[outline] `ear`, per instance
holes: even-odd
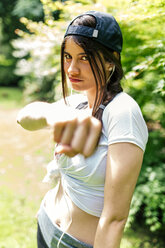
[[[112,71],[112,70],[114,66],[114,64],[109,62],[107,62],[106,61],[105,66],[106,71],[110,71],[108,72]]]
[[[120,56],[118,52],[114,51],[113,54],[119,61]]]

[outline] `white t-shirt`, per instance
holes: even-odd
[[[74,203],[76,205],[85,212],[95,216],[100,217],[103,208],[104,196],[104,189],[107,155],[108,146],[115,143],[126,142],[132,143],[140,147],[144,152],[148,137],[148,131],[140,109],[135,100],[127,94],[123,92],[121,92],[107,105],[103,112],[102,121],[103,125],[102,132],[98,145],[94,153],[90,157],[86,158],[83,155],[79,154],[72,158],[62,155],[57,159],[56,157],[52,165],[52,171],[50,167],[47,177],[52,176],[51,172],[54,170],[56,175],[59,173],[61,177],[63,186],[66,192]],[[70,102],[70,105],[76,107],[84,98],[74,96]],[[52,195],[47,194],[51,199]]]

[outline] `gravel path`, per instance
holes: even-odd
[[[32,132],[27,131],[20,127],[16,122],[16,117],[19,110],[17,109],[7,110],[0,107],[0,186],[4,186],[18,193],[31,199],[41,198],[44,193],[50,186],[45,184],[41,182],[46,172],[45,168],[47,163],[53,158],[53,145],[51,131],[43,130]]]

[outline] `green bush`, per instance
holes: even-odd
[[[12,48],[8,38],[6,34],[7,30],[7,28],[4,28],[4,23],[7,18],[1,18],[0,16],[0,85],[8,85],[13,84],[11,85],[17,84],[18,77],[13,73],[17,59],[12,56],[12,54],[13,48]],[[11,33],[12,37],[14,36]],[[4,34],[5,31],[5,36]]]
[[[22,0],[1,0],[0,3],[0,73],[0,85],[3,86],[18,86],[18,81],[20,80],[20,76],[17,76],[14,72],[17,61],[17,58],[13,56],[13,47],[11,46],[11,42],[12,40],[17,38],[17,35],[15,31],[18,29],[25,29],[25,27],[19,22],[19,18],[24,16],[28,16],[31,19],[39,21],[43,19],[43,14],[42,5],[39,0],[26,1]]]
[[[40,1],[41,0],[27,0],[29,1],[23,0],[17,0],[13,10],[12,13],[15,16],[20,17],[18,18],[25,17],[26,17],[30,19],[30,20],[39,21],[43,20],[44,15],[43,11],[43,7]]]
[[[160,0],[148,1],[141,0],[133,2],[129,9],[124,9],[119,13],[121,21],[124,36],[123,63],[126,80],[124,84],[125,89],[135,98],[141,107],[147,121],[157,121],[164,125],[165,91],[165,39],[164,35],[165,31],[165,27],[163,23],[165,22],[165,17],[164,13],[165,9],[165,4]]]
[[[144,161],[141,172],[133,198],[128,224],[129,226],[133,221],[145,220],[145,223],[150,229],[153,232],[164,230],[165,220],[165,189],[164,185],[165,179],[165,162],[164,149],[165,137],[160,130],[150,132],[149,139],[146,150],[146,152],[144,157]]]
[[[20,84],[24,89],[25,96],[27,101],[30,101],[35,99],[46,100],[50,101],[54,100],[55,92],[55,86],[59,83],[60,59],[59,53],[60,49],[59,44],[61,35],[58,28],[53,28],[44,23],[38,23],[30,21],[25,18],[21,18],[21,20],[28,28],[31,34],[25,33],[21,31],[18,31],[21,36],[23,37],[16,40],[12,43],[16,50],[13,55],[20,59],[17,65],[15,72],[18,75],[23,76]]]

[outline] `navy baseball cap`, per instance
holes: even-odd
[[[119,25],[113,16],[107,13],[96,11],[89,11],[78,16],[71,21],[68,27],[64,36],[65,37],[69,35],[78,35],[87,37],[95,39],[97,41],[107,47],[119,53],[121,53],[122,49],[123,39],[121,31]],[[86,26],[79,25],[75,26],[71,24],[79,17],[83,16],[85,15],[90,15],[94,17],[96,21],[96,27],[94,28]]]

